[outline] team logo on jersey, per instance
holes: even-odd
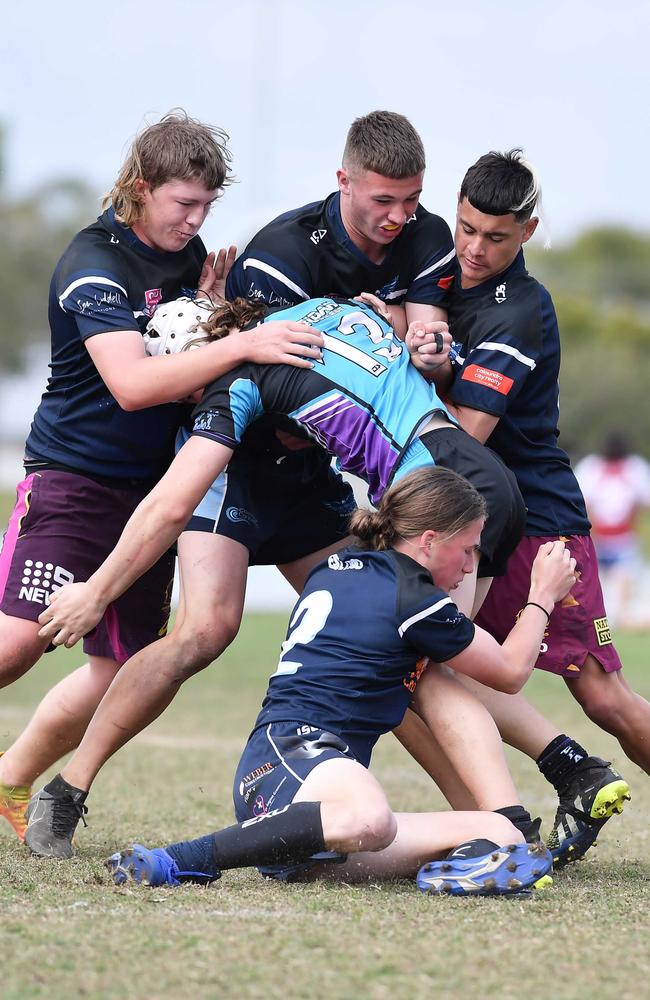
[[[154,289],[146,290],[144,294],[145,302],[145,307],[144,312],[150,317],[152,316],[157,306],[162,300],[162,289],[160,288]]]
[[[399,275],[395,275],[392,279],[383,286],[375,291],[375,295],[383,300],[387,300],[398,287],[399,279]]]
[[[595,629],[597,641],[599,646],[607,645],[612,643],[611,632],[607,617],[607,616],[594,620],[593,624]]]
[[[462,379],[468,381],[473,382],[486,388],[491,389],[504,395],[508,394],[513,385],[513,380],[497,371],[489,369],[479,365],[473,364],[468,366],[463,370]]]
[[[328,567],[333,570],[339,571],[352,570],[360,570],[364,568],[364,564],[360,559],[354,558],[342,561],[336,553],[328,557]]]
[[[49,604],[52,593],[63,585],[74,582],[74,575],[63,567],[39,560],[26,559],[22,570],[21,587],[17,599],[34,602],[45,606]]]
[[[506,284],[504,283],[497,286],[495,292],[495,301],[500,304],[506,301]]]
[[[217,410],[211,409],[199,415],[195,421],[193,427],[193,431],[203,431],[211,429],[212,419],[219,416],[219,411]]]
[[[311,242],[316,245],[320,242],[327,233],[327,229],[318,229],[313,231],[310,237]]]

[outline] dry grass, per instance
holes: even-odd
[[[79,854],[71,863],[34,860],[0,827],[0,939],[3,945],[0,996],[5,1000],[57,1000],[77,995],[103,1000],[193,998],[370,998],[533,997],[567,1000],[590,995],[621,1000],[645,994],[650,970],[648,951],[649,834],[647,821],[650,787],[646,777],[624,759],[616,744],[584,719],[558,679],[536,675],[529,688],[536,702],[594,752],[613,755],[633,786],[633,799],[624,816],[613,820],[588,860],[556,877],[555,887],[530,899],[453,900],[423,897],[410,882],[358,887],[342,885],[288,886],[264,882],[254,871],[232,872],[210,888],[185,886],[175,890],[118,889],[109,884],[100,859],[133,837],[153,846],[232,822],[231,777],[274,659],[284,625],[282,617],[250,617],[235,647],[216,665],[189,683],[162,719],[115,758],[100,775],[90,799],[89,827],[79,834]],[[377,749],[375,767],[395,806],[406,810],[443,807],[439,796],[392,738],[384,738]],[[59,651],[3,694],[0,701],[0,748],[14,737],[41,693],[80,656]],[[526,802],[550,821],[554,797],[532,763],[512,753],[512,765]],[[629,679],[649,697],[648,639],[633,636],[622,642]]]

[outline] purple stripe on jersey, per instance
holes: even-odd
[[[395,445],[391,444],[370,417],[368,411],[347,397],[334,393],[314,404],[306,406],[297,415],[298,420],[307,427],[325,447],[339,459],[341,468],[360,477],[368,483],[370,497],[373,503],[377,503],[389,483],[393,470],[401,452]]]
[[[0,601],[3,597],[12,561],[23,518],[29,509],[30,497],[32,485],[37,473],[32,473],[17,485],[17,501],[11,516],[4,538],[0,558]]]

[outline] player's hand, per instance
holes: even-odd
[[[48,606],[39,617],[40,630],[39,637],[47,639],[55,645],[64,645],[69,648],[94,628],[103,616],[106,606],[95,597],[91,584],[82,582],[65,585],[53,592]]]
[[[249,331],[243,331],[237,335],[247,339],[245,356],[250,361],[262,364],[288,364],[299,367],[312,368],[314,360],[322,359],[323,336],[305,324],[292,321],[271,320]]]
[[[405,341],[413,362],[422,371],[438,369],[449,360],[449,354],[452,344],[452,338],[447,323],[443,321],[427,322],[417,320],[409,324],[406,334]]]
[[[226,280],[237,256],[237,246],[231,245],[227,250],[223,248],[217,252],[211,251],[206,258],[199,280],[197,291],[197,298],[205,297],[210,299],[216,305],[218,299],[224,299]]]
[[[576,561],[563,541],[544,542],[540,547],[531,568],[531,585],[529,595],[529,600],[540,604],[550,613],[555,603],[563,599],[570,591],[576,581]]]
[[[387,322],[392,325],[391,313],[386,303],[380,297],[368,292],[364,292],[354,297],[353,301],[357,301],[367,305]]]

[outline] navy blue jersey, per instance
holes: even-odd
[[[173,455],[173,440],[185,409],[174,402],[128,413],[120,408],[101,378],[84,344],[88,338],[113,331],[133,330],[142,332],[158,304],[195,290],[206,254],[202,241],[195,236],[182,251],[171,253],[159,252],[141,242],[131,230],[118,223],[111,208],[93,224],[76,235],[58,263],[50,285],[49,307],[52,347],[51,376],[35,416],[26,445],[27,456],[40,462],[63,466],[86,474],[119,479],[157,479]]]
[[[391,550],[370,553],[351,548],[331,556],[314,569],[292,614],[278,667],[272,678],[254,729],[273,721],[300,720],[338,735],[348,743],[358,759],[367,766],[375,740],[401,723],[424,665],[419,662],[424,656],[441,663],[461,653],[474,639],[474,624],[460,612],[447,593],[435,586],[428,572],[408,556]]]
[[[372,292],[392,305],[407,302],[442,305],[450,277],[453,273],[454,249],[450,231],[444,220],[419,206],[400,234],[386,248],[386,254],[381,263],[374,263],[358,249],[347,233],[340,214],[340,196],[337,191],[323,201],[310,204],[281,215],[266,226],[255,236],[237,260],[228,277],[226,295],[231,300],[237,296],[262,300],[271,305],[288,306],[319,295],[355,296],[362,292]]]
[[[588,534],[589,526],[583,499],[566,454],[558,445],[560,340],[556,315],[550,295],[545,288],[526,271],[521,251],[511,266],[503,273],[469,289],[461,289],[459,275],[454,282],[448,305],[450,329],[458,352],[455,377],[450,392],[452,402],[497,416],[499,422],[487,442],[514,473],[528,510],[525,535]]]
[[[391,327],[369,307],[361,304],[321,297],[274,313],[272,317],[305,323],[324,334],[323,358],[311,370],[283,365],[245,364],[210,383],[194,412],[193,432],[236,448],[248,426],[265,413],[287,415],[338,459],[339,468],[357,475],[368,483],[370,498],[376,503],[393,478],[400,460],[427,418],[437,411],[448,417],[448,413],[432,385],[416,369],[404,344],[393,336]],[[434,461],[423,445],[420,465]]]

